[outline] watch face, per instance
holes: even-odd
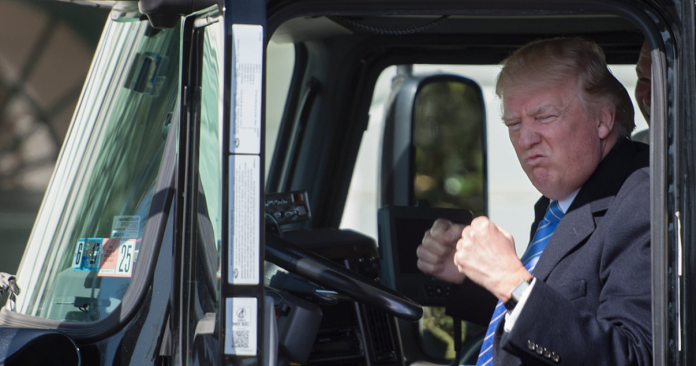
[[[525,292],[529,287],[529,283],[527,281],[523,280],[511,291],[511,299],[515,299],[515,302],[519,302],[519,300]]]

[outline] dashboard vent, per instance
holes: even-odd
[[[375,361],[379,364],[396,362],[396,353],[394,348],[394,344],[390,330],[390,320],[387,314],[374,308],[368,306],[364,306],[365,313],[367,320],[368,331],[370,335],[373,347],[373,350]]]

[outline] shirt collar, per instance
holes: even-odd
[[[564,198],[560,200],[558,200],[559,206],[560,208],[563,212],[565,214],[572,203],[579,192],[581,188],[579,188]]]

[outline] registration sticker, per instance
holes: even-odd
[[[80,238],[76,245],[72,263],[72,267],[74,271],[85,270],[95,271],[99,268],[101,253],[101,248],[103,240],[102,238]]]
[[[104,239],[103,245],[103,251],[101,257],[101,264],[99,268],[98,276],[103,277],[131,277],[134,260],[134,255],[136,244],[139,239],[112,239]]]
[[[140,225],[140,216],[114,216],[112,227],[112,233],[111,238],[132,239],[138,238]]]

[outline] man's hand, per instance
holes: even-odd
[[[432,275],[442,280],[460,285],[466,277],[456,268],[453,259],[455,253],[457,240],[461,239],[462,230],[465,228],[461,225],[455,224],[445,219],[437,219],[430,230],[426,232],[422,243],[417,249],[418,260],[417,265],[422,272]]]
[[[516,255],[513,237],[507,232],[493,223],[486,217],[477,217],[472,221],[471,225],[464,228],[461,239],[457,242],[454,262],[459,271],[476,283],[485,288],[503,302],[509,300],[511,291],[521,280],[531,280],[532,276],[525,268]]]

